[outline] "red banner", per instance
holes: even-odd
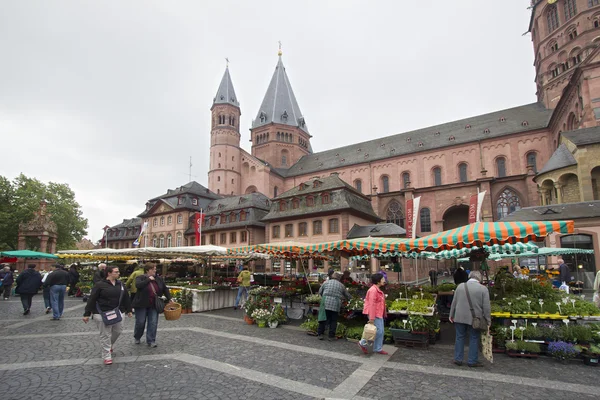
[[[478,197],[478,194],[473,194],[475,195],[470,196],[469,207],[469,211],[468,215],[469,217],[468,222],[469,224],[477,222]]]
[[[409,199],[406,203],[406,221],[407,225],[406,234],[406,238],[413,238],[413,215],[414,211],[413,206],[413,199]]]
[[[201,244],[201,228],[204,221],[205,214],[202,212],[196,212],[195,215],[194,219],[195,223],[194,222],[195,240],[195,245],[198,246]]]

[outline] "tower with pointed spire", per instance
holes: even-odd
[[[302,156],[312,153],[310,141],[311,136],[308,130],[305,119],[299,107],[282,61],[282,52],[280,47],[278,54],[278,62],[268,88],[256,117],[253,121],[251,131],[252,155],[270,164],[276,168],[288,168],[298,161]]]
[[[239,124],[241,112],[240,105],[235,93],[228,66],[227,66],[211,108],[211,135],[210,164],[208,176],[208,185],[210,190],[218,194],[228,195],[240,193],[241,182],[240,167],[240,137]]]

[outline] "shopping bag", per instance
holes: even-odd
[[[561,286],[559,288],[560,291],[564,291],[565,293],[569,294],[569,286],[564,282],[562,282]]]
[[[326,321],[327,319],[326,313],[324,295],[321,300],[318,315],[318,322]]]
[[[482,332],[481,335],[481,347],[482,353],[485,359],[489,361],[491,363],[493,363],[493,358],[492,343],[493,339],[492,335],[487,332]]]
[[[367,341],[374,341],[376,336],[377,331],[377,327],[373,324],[369,323],[366,323],[363,330],[362,339],[363,339]]]
[[[600,308],[600,294],[597,292],[595,292],[593,298],[593,302],[596,306]]]

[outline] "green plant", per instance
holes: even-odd
[[[255,309],[250,315],[252,319],[256,320],[258,322],[266,322],[268,321],[271,314],[270,313],[267,309]]]
[[[523,332],[523,337],[526,339],[533,339],[540,338],[542,337],[539,329],[538,328],[531,325],[529,325]]]
[[[492,325],[491,330],[490,328],[492,336],[496,339],[496,343],[500,346],[504,345],[505,342],[509,336],[509,333],[507,328],[499,325]]]
[[[300,325],[301,328],[306,330],[309,332],[317,333],[319,323],[318,322],[317,318],[311,315],[309,315],[305,321]]]
[[[405,329],[404,324],[402,319],[396,319],[390,322],[390,327],[396,329]],[[407,324],[406,326],[409,330],[410,327],[411,326]]]
[[[514,342],[507,342],[506,345],[507,350],[522,352],[527,353],[540,353],[541,350],[539,344],[535,343],[527,342],[518,340]]]
[[[456,289],[456,285],[452,283],[444,283],[442,284],[437,286],[437,288],[436,288],[438,292],[448,292],[452,291]]]
[[[575,325],[570,328],[572,336],[576,341],[580,343],[584,342],[588,343],[592,341],[593,335],[591,328],[585,325]]]
[[[346,331],[346,336],[348,339],[352,339],[359,340],[362,338],[363,328],[358,326],[354,326],[356,327],[348,327]]]
[[[317,294],[313,294],[305,297],[305,302],[308,303],[314,304],[315,303],[320,303],[321,299],[321,295]]]
[[[339,337],[345,337],[346,335],[347,327],[342,323],[338,322],[336,328],[336,336]]]
[[[183,309],[187,309],[192,308],[193,300],[193,293],[192,291],[187,289],[183,289],[181,292],[179,300],[181,305]]]
[[[364,306],[364,300],[360,298],[356,298],[356,297],[350,300],[347,306],[348,309],[351,310],[363,310]]]
[[[283,323],[287,322],[287,317],[285,311],[281,305],[282,304],[276,304],[273,308],[273,309],[269,318],[269,322],[274,322]]]
[[[565,360],[573,358],[577,356],[578,352],[573,344],[562,341],[553,342],[549,343],[548,348],[548,353],[554,357],[560,360]]]
[[[386,327],[384,327],[384,342],[389,343],[393,342],[393,336],[390,328]]]
[[[588,352],[594,355],[600,355],[600,346],[595,345],[591,345],[588,350]]]
[[[422,316],[420,315],[411,315],[409,319],[409,323],[411,327],[412,331],[419,332],[426,332],[428,329],[428,323],[426,319]]]

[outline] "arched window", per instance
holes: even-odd
[[[548,35],[559,27],[559,22],[558,11],[556,5],[549,5],[551,6],[548,6],[546,17],[547,21]]]
[[[499,157],[496,159],[497,177],[505,177],[506,175],[506,161],[504,157]]]
[[[565,0],[564,5],[564,12],[566,20],[568,20],[575,16],[577,12],[576,4],[576,0]]]
[[[420,211],[420,227],[421,232],[431,232],[431,228],[430,209],[428,208],[422,208]]]
[[[511,213],[520,209],[521,209],[520,201],[518,197],[515,192],[510,189],[505,189],[500,195],[498,199],[496,204],[497,214],[497,218],[500,219],[507,216]]]
[[[467,170],[467,164],[465,163],[460,163],[458,167],[459,171],[459,179],[461,183],[467,182],[468,181]]]
[[[571,112],[569,115],[567,122],[567,130],[569,130],[569,131],[577,129],[577,124],[578,124],[576,115],[574,114],[576,113]]]
[[[404,227],[404,215],[401,206],[399,202],[394,199],[388,206],[386,214],[386,221],[389,223],[393,223],[399,226]]]
[[[153,236],[152,241],[152,245],[153,247],[157,247],[157,237],[155,236]]]
[[[328,204],[332,201],[330,201],[330,197],[329,193],[323,193],[321,197],[321,203],[324,204]]]
[[[278,188],[276,185],[273,190],[274,192],[274,193],[273,197],[277,197],[278,195]]]
[[[384,193],[388,193],[389,191],[389,177],[384,175],[381,179],[382,181],[382,192]]]
[[[165,225],[165,219],[163,215],[160,219],[160,225],[163,226]]]
[[[533,172],[536,173],[537,173],[537,157],[535,152],[529,152],[526,157],[527,162],[527,166],[532,165],[533,167]]]
[[[434,185],[436,186],[438,186],[442,185],[441,167],[437,167],[433,169],[433,177]]]
[[[158,220],[159,219],[155,218],[153,220],[153,226],[156,227],[158,226]]]
[[[409,187],[410,183],[410,173],[406,172],[405,172],[402,174],[403,188],[405,188],[405,189]]]
[[[360,179],[356,179],[354,182],[354,186],[356,189],[358,191],[362,193],[362,181]]]
[[[173,235],[169,234],[167,236],[167,247],[172,247],[172,236]]]
[[[182,236],[181,232],[178,232],[176,238],[176,246],[178,247],[182,246]]]
[[[168,216],[167,221],[167,225],[171,225],[172,223],[172,216]]]
[[[159,247],[162,248],[163,248],[165,243],[164,244],[165,237],[164,239],[164,235],[161,234],[159,238]]]
[[[181,224],[183,220],[183,218],[181,214],[180,214],[178,215],[177,216],[177,224]]]

